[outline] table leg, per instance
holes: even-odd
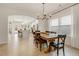
[[[45,53],[49,53],[51,50],[50,42],[47,41],[48,45],[48,47],[46,51],[45,52]]]

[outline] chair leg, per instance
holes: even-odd
[[[63,56],[65,56],[64,46],[63,49]]]
[[[38,43],[36,43],[37,47],[38,49]]]
[[[38,43],[39,42],[35,41],[35,45],[38,49]]]
[[[48,44],[46,43],[47,48],[48,46]]]
[[[41,52],[42,45],[41,43],[40,46],[40,50]]]
[[[59,48],[57,46],[57,56],[59,56]]]

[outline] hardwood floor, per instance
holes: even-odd
[[[40,52],[39,48],[36,48],[33,42],[33,38],[32,34],[29,34],[29,38],[23,39],[22,37],[22,39],[17,37],[19,36],[16,34],[14,36],[10,36],[8,42],[8,44],[6,44],[0,45],[0,56],[56,56],[56,51],[53,51],[53,50],[49,53],[44,53],[44,51],[46,50],[46,46],[45,48],[42,48],[44,49]],[[66,46],[65,47],[65,55],[68,56],[79,56],[79,50]],[[60,52],[60,56],[63,56],[63,53],[61,48]]]

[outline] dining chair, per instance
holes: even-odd
[[[46,45],[48,48],[47,41],[42,38],[41,39],[40,33],[36,33],[35,38],[34,36],[37,47],[38,49],[38,43],[40,47],[40,51],[41,51],[44,44],[46,44]]]
[[[33,34],[34,42],[38,49],[38,41],[39,41],[37,36],[39,36],[35,33],[37,32],[33,32]]]
[[[43,46],[44,46],[45,43],[48,48],[48,45],[46,40],[44,40],[40,35],[39,38],[40,50],[41,51]]]
[[[59,56],[59,49],[62,48],[63,48],[63,55],[65,56],[64,46],[65,44],[66,35],[58,35],[58,37],[57,42],[53,41],[55,42],[50,42],[50,46],[53,46],[55,50],[56,48],[57,50],[57,56]]]
[[[37,43],[36,41],[37,41],[36,37],[39,35],[36,33],[41,31],[37,31],[33,32],[32,30],[32,32],[34,38],[34,42]]]

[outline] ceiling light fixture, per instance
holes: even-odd
[[[42,3],[43,9],[43,14],[42,15],[37,17],[37,19],[46,20],[47,20],[52,17],[48,15],[45,13],[45,3]]]

